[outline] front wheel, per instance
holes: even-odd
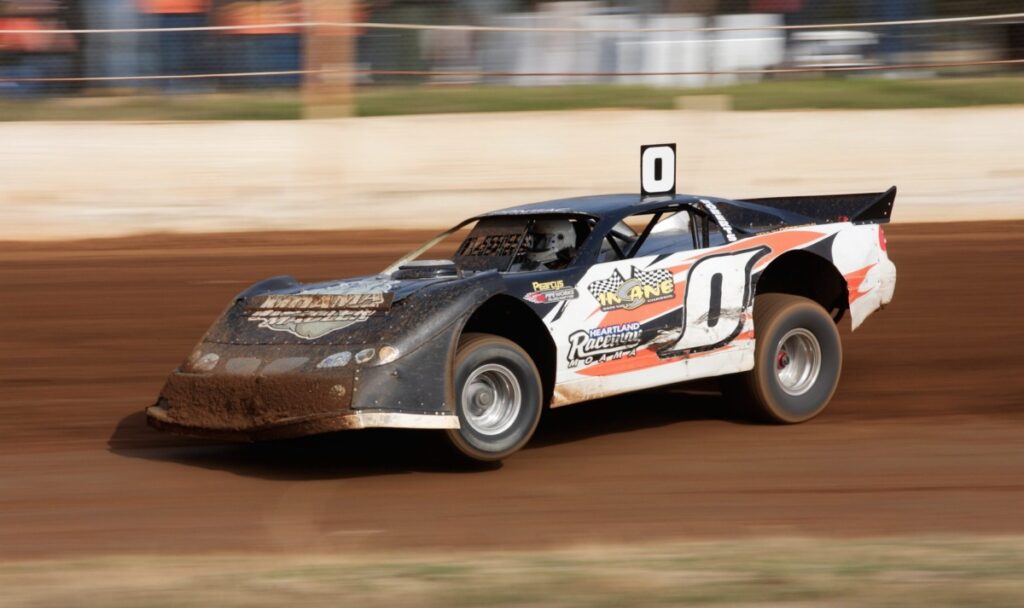
[[[724,393],[757,418],[770,422],[788,424],[804,422],[821,413],[829,403],[838,383],[842,362],[842,351],[840,337],[834,321],[820,305],[807,298],[786,294],[767,293],[756,297],[754,307],[754,323],[756,335],[755,366],[751,371],[725,379]]]
[[[461,336],[454,364],[455,407],[461,428],[447,430],[448,441],[463,455],[478,461],[497,461],[513,453],[526,444],[536,429],[542,410],[543,389],[539,372],[529,355],[515,343],[495,335],[469,333]]]

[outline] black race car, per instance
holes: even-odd
[[[770,421],[795,424],[813,417],[827,405],[838,382],[842,351],[835,323],[848,311],[854,327],[892,299],[896,278],[880,225],[889,220],[896,190],[871,194],[738,200],[674,194],[674,147],[656,146],[643,149],[643,193],[566,199],[500,210],[469,219],[375,275],[308,285],[286,276],[265,280],[240,293],[167,382],[156,404],[146,410],[151,426],[185,434],[236,440],[285,438],[336,430],[375,427],[443,429],[457,450],[476,460],[497,460],[519,449],[530,439],[544,409],[711,376],[725,376],[725,389]],[[449,259],[419,260],[432,247],[459,234],[465,236]]]

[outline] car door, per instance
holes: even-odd
[[[740,249],[710,214],[701,208],[676,205],[631,218],[611,230],[605,237],[609,241],[597,263],[590,267],[576,286],[578,298],[567,303],[557,319],[546,318],[558,351],[558,369],[555,405],[714,375],[736,371],[753,356],[713,357],[716,353],[734,350],[734,341],[752,328],[750,309],[750,275],[753,265],[765,252],[758,248]]]

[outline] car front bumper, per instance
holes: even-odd
[[[446,336],[387,364],[349,365],[334,369],[319,369],[316,364],[338,347],[276,346],[249,346],[201,343],[190,361],[205,353],[215,353],[218,362],[206,371],[197,372],[191,362],[170,374],[156,403],[146,410],[148,422],[153,428],[193,436],[238,441],[254,441],[294,437],[341,430],[368,428],[413,428],[418,429],[459,428],[459,423],[446,398],[448,349]]]
[[[281,418],[267,423],[236,428],[211,426],[199,426],[177,420],[171,416],[165,404],[157,404],[146,409],[147,423],[155,429],[188,436],[226,441],[251,442],[293,438],[336,431],[375,428],[441,429],[459,428],[458,418],[452,415],[414,414],[399,412],[333,412]]]

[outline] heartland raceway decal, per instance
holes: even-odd
[[[357,323],[364,322],[379,310],[386,310],[390,305],[394,295],[384,292],[392,287],[391,283],[372,279],[343,283],[326,287],[307,290],[294,295],[273,295],[252,298],[248,303],[249,321],[258,323],[260,328],[289,333],[302,339],[314,340]]]
[[[566,287],[563,280],[545,282],[532,282],[533,291],[525,295],[524,299],[530,302],[540,304],[545,304],[561,302],[578,298],[578,291],[573,287]]]
[[[671,299],[675,296],[675,286],[673,275],[668,270],[660,269],[644,271],[631,266],[631,276],[627,279],[617,270],[607,279],[597,280],[588,285],[588,290],[598,302],[602,311],[606,312],[620,309],[633,310],[646,304]]]
[[[618,325],[576,331],[569,335],[570,347],[567,356],[569,369],[582,365],[585,366],[619,359],[634,356],[642,340],[642,332],[640,323],[635,322]]]

